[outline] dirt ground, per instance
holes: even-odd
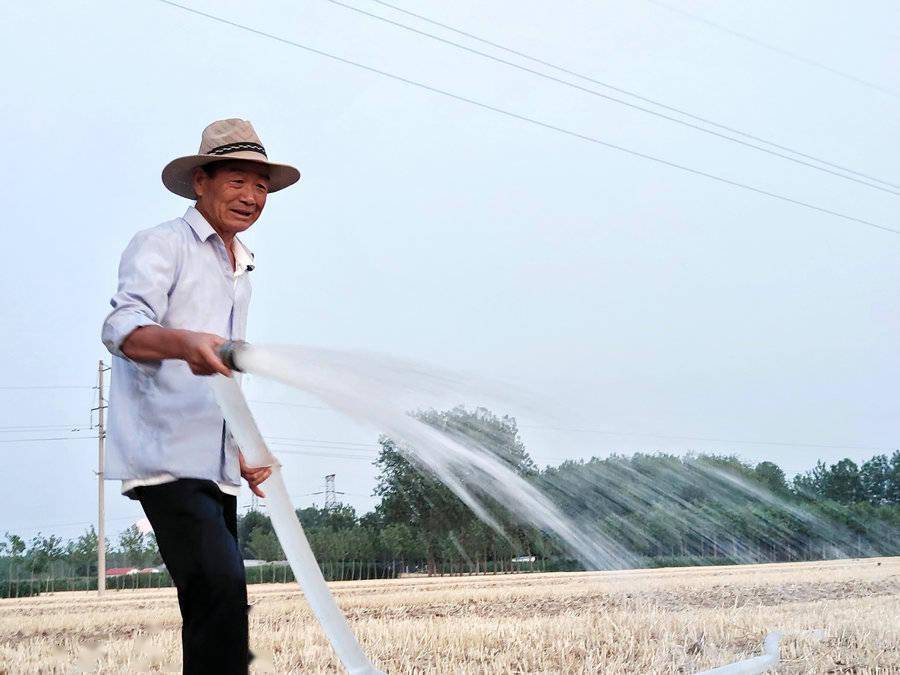
[[[375,582],[343,582],[330,585],[370,657],[388,673],[689,673],[760,654],[763,639],[769,631],[783,631],[781,673],[900,673],[900,557],[806,563],[602,572],[401,579]],[[23,599],[0,600],[0,672],[113,672],[180,671],[179,616],[174,589],[111,591],[101,600],[95,593],[58,593]],[[295,584],[251,585],[250,646],[257,655],[253,672],[342,672]]]

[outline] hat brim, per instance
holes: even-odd
[[[275,192],[285,188],[299,181],[301,175],[298,169],[289,165],[270,162],[259,153],[248,151],[241,151],[222,155],[194,155],[177,158],[168,163],[162,171],[162,181],[165,187],[175,194],[195,201],[197,197],[193,188],[193,173],[194,169],[213,162],[242,160],[254,162],[266,166],[269,177],[269,192]]]

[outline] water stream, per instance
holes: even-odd
[[[608,569],[634,566],[635,558],[624,547],[586,521],[577,523],[566,517],[538,487],[526,481],[489,449],[471,439],[440,431],[412,414],[412,410],[434,401],[472,394],[470,382],[452,374],[382,355],[303,347],[247,345],[238,353],[238,365],[244,372],[281,382],[309,393],[331,408],[358,422],[379,430],[398,443],[397,447],[412,464],[438,478],[484,522],[505,536],[502,526],[491,513],[490,502],[500,503],[522,524],[533,526],[556,535],[576,558],[590,569]]]
[[[389,437],[403,457],[420,470],[439,479],[484,522],[507,537],[493,507],[499,504],[518,522],[551,534],[588,569],[610,569],[639,566],[641,562],[624,542],[666,536],[666,523],[678,522],[681,531],[709,541],[715,552],[725,544],[733,561],[758,561],[760,552],[739,539],[729,519],[730,507],[750,505],[743,524],[756,539],[789,536],[797,523],[831,547],[832,557],[868,553],[849,529],[811,513],[756,484],[707,463],[677,460],[656,463],[651,472],[614,458],[582,464],[571,474],[559,472],[540,481],[527,481],[474,435],[439,430],[414,412],[423,408],[466,400],[484,388],[469,378],[387,356],[308,347],[240,345],[231,355],[240,371],[298,388],[330,408]],[[276,470],[266,484],[270,513],[278,537],[312,608],[345,666],[352,673],[378,673],[361,649],[330,594],[287,495],[276,457],[269,452],[235,380],[217,376],[212,387],[234,435],[251,465],[274,465]],[[615,529],[608,526],[617,509],[621,513],[660,514],[658,532]],[[726,672],[760,672],[777,658],[777,641],[767,645],[765,655],[734,667]],[[795,525],[771,523],[765,505],[789,513]],[[706,508],[698,508],[689,497],[692,491],[713,497]],[[887,526],[884,536],[897,536],[897,529]],[[566,502],[568,516],[559,508]],[[591,504],[580,513],[580,504]]]

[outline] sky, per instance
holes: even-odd
[[[203,126],[218,118],[251,119],[272,159],[297,165],[304,176],[298,185],[270,197],[264,214],[243,239],[256,254],[248,340],[380,352],[504,382],[531,402],[495,412],[516,416],[527,448],[539,464],[638,451],[733,452],[750,462],[775,460],[792,476],[821,460],[863,459],[899,447],[896,338],[900,322],[898,234],[743,189],[446,96],[152,0],[129,3],[98,1],[6,4],[0,24],[0,56],[7,65],[0,109],[7,160],[0,341],[0,449],[8,478],[0,495],[1,531],[75,537],[97,518],[97,446],[89,426],[99,359],[110,360],[99,338],[122,250],[135,232],[181,215],[190,203],[165,191],[158,175],[170,158],[195,153]],[[397,0],[398,6],[630,92],[900,186],[900,7],[893,3],[666,0],[440,2]],[[900,231],[897,196],[703,133],[389,25],[325,0],[240,2],[184,0],[186,5],[262,32],[591,138]],[[359,427],[294,390],[250,377],[244,387],[263,433],[294,444],[278,446],[296,505],[321,504],[325,473],[335,473],[342,499],[362,512],[371,508],[377,429]],[[615,92],[491,48],[369,0],[346,0],[347,4],[611,95]],[[142,514],[110,481],[106,487],[108,530],[113,538]],[[667,112],[624,94],[622,100]],[[246,485],[238,504],[250,504]]]

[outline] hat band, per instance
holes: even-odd
[[[267,158],[267,155],[263,146],[259,144],[250,142],[238,142],[219,146],[210,150],[203,154],[212,155],[219,155],[228,154],[241,151],[252,151],[260,153]]]

